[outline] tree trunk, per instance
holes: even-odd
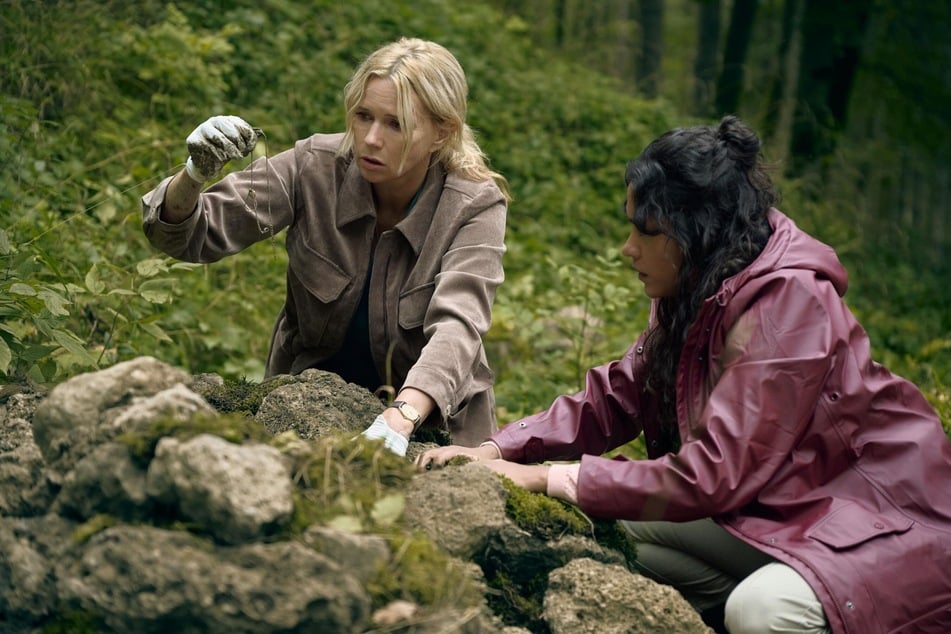
[[[699,0],[700,10],[697,23],[697,52],[694,64],[694,81],[693,110],[695,115],[705,117],[713,115],[713,100],[718,62],[721,4],[720,0]]]
[[[640,15],[641,43],[640,53],[637,63],[637,82],[639,90],[645,98],[654,98],[658,97],[661,62],[663,53],[663,14],[664,4],[663,0],[640,0]]]
[[[560,49],[564,48],[566,32],[565,26],[566,18],[566,0],[555,0],[554,7],[554,43],[556,48]]]
[[[836,136],[845,126],[849,98],[861,54],[862,46],[871,11],[872,0],[854,0],[850,2],[822,2],[806,0],[801,31],[802,41],[797,92],[797,106],[793,122],[790,152],[793,160],[793,174],[800,174],[805,167],[830,155],[834,150]]]
[[[758,0],[735,0],[731,13],[730,24],[725,44],[722,68],[716,92],[716,107],[718,115],[735,114],[738,107],[743,86],[743,68],[745,63],[757,7]]]
[[[780,39],[777,49],[777,57],[781,69],[772,79],[763,122],[761,128],[763,137],[767,139],[782,138],[790,117],[794,102],[791,97],[795,88],[798,69],[799,36],[805,0],[785,0]]]

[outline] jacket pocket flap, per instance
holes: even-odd
[[[399,324],[402,328],[407,330],[420,327],[423,325],[435,288],[435,283],[429,283],[410,290],[401,295],[399,302]]]
[[[886,535],[906,532],[913,526],[914,520],[901,516],[894,517],[879,513],[873,512],[855,503],[849,502],[843,504],[824,519],[805,532],[806,536],[816,540],[832,548],[841,550],[852,547],[874,538]]]
[[[308,292],[324,303],[329,303],[336,300],[352,281],[352,277],[348,275],[334,263],[309,247],[299,233],[288,234],[288,264],[290,271],[300,282]]]

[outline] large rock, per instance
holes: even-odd
[[[56,569],[58,599],[71,608],[97,614],[110,632],[167,632],[205,634],[223,634],[269,632],[359,632],[359,625],[368,618],[370,603],[364,589],[345,569],[345,559],[332,558],[293,541],[247,545],[223,549],[211,549],[205,541],[187,533],[142,526],[117,526],[93,535],[78,558],[68,559]]]
[[[239,544],[268,536],[285,525],[293,510],[291,475],[278,450],[263,444],[237,445],[214,435],[203,434],[184,442],[171,438],[160,439],[147,474],[147,493],[161,503],[175,508],[182,518],[208,528],[216,539],[224,543]]]
[[[111,413],[117,414],[143,397],[150,397],[161,391],[188,380],[188,374],[150,357],[141,357],[130,361],[120,363],[104,370],[79,375],[55,387],[44,401],[39,404],[33,417],[33,432],[36,443],[46,460],[52,462],[73,445],[77,436],[84,437],[109,427],[107,419]]]
[[[6,634],[34,634],[45,629],[76,631],[216,633],[362,632],[371,631],[490,633],[652,631],[699,632],[696,615],[676,593],[632,572],[622,554],[599,543],[593,534],[570,534],[544,539],[517,525],[507,514],[510,493],[495,474],[476,462],[412,476],[408,465],[358,435],[382,409],[375,396],[328,373],[311,371],[260,385],[265,394],[254,417],[221,417],[201,394],[227,386],[215,375],[192,376],[146,356],[66,381],[46,394],[4,393],[0,402],[0,630]],[[358,476],[372,479],[368,490],[386,489],[387,497],[369,500],[364,492],[332,507],[349,509],[327,526],[316,520],[328,491]],[[506,624],[492,610],[506,592],[533,594],[537,611],[527,629]],[[387,534],[366,533],[359,517],[385,514]],[[426,550],[405,550],[425,535],[445,562]],[[427,585],[442,588],[429,603],[412,599],[426,594]],[[309,465],[335,452],[340,456],[315,470]],[[408,453],[413,456],[426,446],[413,442]],[[504,592],[490,585],[507,579]],[[406,584],[393,596],[393,581]],[[410,483],[394,492],[392,482]],[[414,565],[427,571],[421,580]]]
[[[619,565],[605,563],[586,558],[578,558],[551,572],[544,600],[545,618],[553,634],[705,634],[711,631],[702,621],[698,615],[673,588],[660,585]]]

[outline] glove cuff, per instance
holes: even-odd
[[[194,163],[191,156],[189,156],[185,164],[185,170],[188,176],[194,181],[201,184],[208,180],[208,177],[202,173]]]
[[[400,456],[405,456],[409,442],[407,438],[398,432],[388,426],[382,416],[378,416],[374,421],[369,428],[361,434],[365,437],[372,440],[383,439],[385,447],[394,453]]]

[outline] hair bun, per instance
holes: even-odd
[[[717,140],[725,145],[728,157],[745,168],[751,169],[755,166],[760,150],[760,139],[753,130],[736,116],[729,115],[722,118],[716,132]]]

